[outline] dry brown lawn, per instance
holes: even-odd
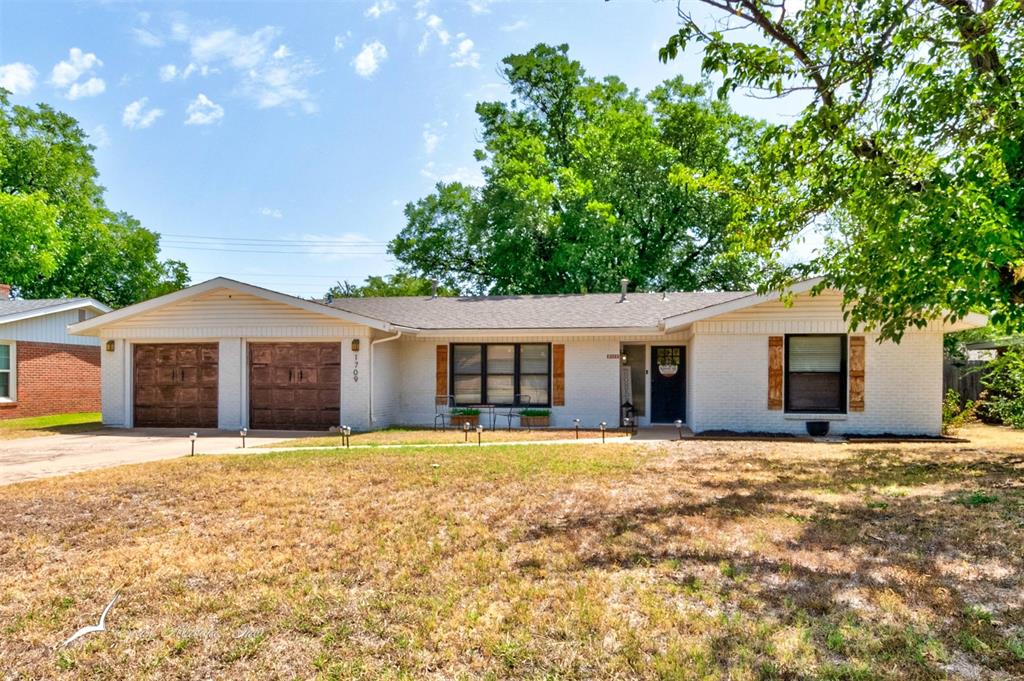
[[[991,429],[970,429],[971,443],[825,445],[799,442],[686,441],[681,443],[362,450],[194,458],[124,467],[0,488],[0,667],[14,678],[328,678],[1003,679],[1024,678],[1024,440]],[[62,649],[59,642],[92,621],[117,590],[122,596],[108,619],[109,630]]]
[[[475,430],[468,433],[458,429],[449,428],[443,431],[423,428],[390,428],[383,430],[352,434],[350,440],[352,446],[451,444],[477,443],[477,436]],[[536,429],[530,430],[515,428],[511,430],[486,430],[481,436],[483,442],[514,442],[560,440],[571,440],[576,438],[576,431],[572,429]],[[341,440],[340,434],[332,434],[324,436],[285,440],[263,446],[269,448],[326,447],[338,447]],[[608,429],[605,434],[606,440],[628,437],[629,433],[624,430]],[[580,429],[579,438],[601,438],[600,430]]]

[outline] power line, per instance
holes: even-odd
[[[183,250],[262,254],[291,255],[301,255],[305,254],[312,255],[322,254],[331,255],[388,255],[388,251],[354,251],[332,250],[321,247],[313,249],[307,247],[303,250],[289,250],[285,249],[267,250],[255,250],[240,248],[217,248],[210,246],[186,246],[168,243],[167,248]]]
[[[186,240],[207,240],[231,242],[247,241],[265,243],[283,243],[287,244],[302,243],[314,244],[317,243],[325,243],[314,240],[290,239],[269,239],[253,237],[236,237],[200,235],[167,233],[161,233],[161,237],[169,237],[173,240],[185,239]],[[366,241],[336,242],[327,241],[326,243],[342,243],[345,245],[351,244],[382,245],[386,245],[390,242],[384,241]]]

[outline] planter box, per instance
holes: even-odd
[[[450,415],[450,423],[453,428],[462,428],[464,424],[469,424],[471,428],[475,429],[479,422],[479,415]]]
[[[549,427],[550,423],[550,416],[523,416],[520,418],[522,426],[528,428]]]

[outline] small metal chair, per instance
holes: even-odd
[[[450,412],[454,405],[454,395],[435,395],[435,402],[434,431],[440,419],[442,431],[445,431],[447,423],[450,418]]]
[[[509,406],[506,411],[499,415],[507,419],[508,426],[507,428],[510,432],[512,420],[517,418],[521,420],[522,417],[521,412],[526,409],[530,409],[531,395],[516,395],[513,405]]]

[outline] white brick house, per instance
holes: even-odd
[[[683,421],[695,432],[718,430],[745,432],[804,433],[807,421],[828,421],[833,433],[939,434],[941,426],[942,333],[985,324],[983,316],[948,324],[937,320],[926,328],[909,330],[899,345],[845,328],[838,293],[809,294],[813,281],[794,286],[792,305],[782,304],[779,296],[740,292],[649,293],[459,298],[344,298],[325,303],[308,301],[220,277],[180,291],[72,325],[71,333],[101,338],[103,421],[111,426],[325,429],[341,423],[363,430],[394,425],[433,425],[439,395],[450,395],[456,406],[525,404],[549,410],[553,426],[619,424],[627,401],[639,425]]]

